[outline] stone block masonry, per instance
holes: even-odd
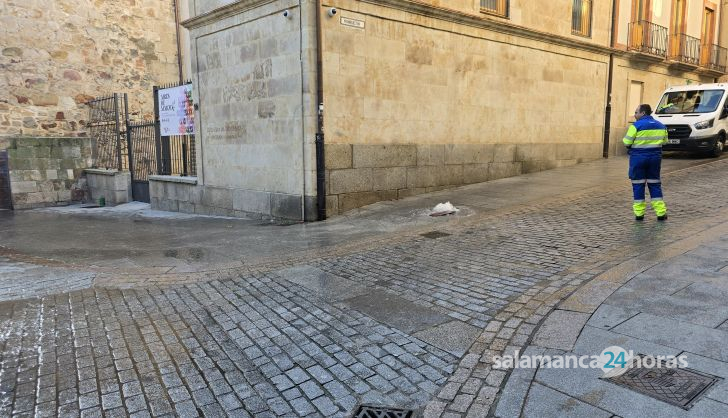
[[[132,201],[131,172],[120,172],[116,170],[94,169],[85,170],[89,192],[91,200],[98,202],[101,197],[104,197],[106,206],[114,206],[120,204],[127,203]]]
[[[0,65],[3,71],[0,81],[0,136],[48,136],[61,137],[78,136],[84,131],[88,113],[84,103],[94,97],[120,91],[129,93],[131,112],[138,113],[150,112],[152,108],[152,86],[178,79],[178,73],[173,0],[116,1],[66,0],[43,1],[3,0],[1,28]]]
[[[302,202],[301,196],[289,194],[198,185],[196,177],[158,176],[150,176],[150,196],[152,209],[204,215],[236,217],[254,219],[268,219],[301,220]],[[307,218],[314,218],[315,202],[313,197],[306,197]]]
[[[601,154],[601,144],[556,144],[446,144],[430,145],[416,144],[382,145],[326,144],[327,194],[327,214],[332,215],[340,214],[349,210],[384,200],[394,200],[451,187],[482,182],[576,164],[580,162],[599,158]]]
[[[13,138],[2,142],[7,149],[12,204],[14,209],[25,209],[68,204],[74,201],[82,201],[88,198],[84,169],[91,166],[91,140],[87,138]]]

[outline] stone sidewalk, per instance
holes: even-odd
[[[666,248],[721,224],[728,197],[722,190],[728,160],[666,160],[665,182],[671,218],[663,225],[650,218],[640,225],[632,222],[624,159],[615,159],[493,182],[367,208],[352,216],[314,225],[270,226],[223,219],[157,219],[138,215],[90,215],[43,211],[0,217],[3,250],[0,259],[0,416],[349,416],[360,403],[413,409],[429,416],[485,416],[500,407],[508,374],[492,368],[491,356],[528,346],[556,307],[580,289],[653,248]],[[465,208],[461,216],[443,219],[429,218],[422,211],[445,199]]]
[[[602,369],[575,368],[563,369],[545,367],[512,369],[494,410],[495,417],[565,417],[570,416],[619,417],[689,417],[728,416],[728,261],[728,223],[721,223],[703,232],[659,248],[647,251],[602,273],[563,301],[546,317],[530,343],[521,353],[528,355],[599,355],[605,348],[616,346],[639,354],[685,356],[688,368],[723,378],[686,410],[601,379]]]

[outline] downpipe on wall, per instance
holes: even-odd
[[[614,53],[610,53],[609,60],[606,101],[604,130],[603,143],[603,158],[609,158],[609,153],[611,130],[612,97],[613,85]],[[616,0],[612,0],[611,22],[610,35],[610,48],[614,48],[615,36],[614,25],[615,27],[616,4]]]
[[[319,221],[326,220],[326,197],[324,139],[324,117],[322,61],[322,28],[321,11],[322,9],[321,0],[316,0],[316,11],[315,15],[316,19],[316,64],[317,68],[316,72],[317,96],[316,94],[317,114],[317,130],[315,140],[316,164],[317,204],[317,217]]]

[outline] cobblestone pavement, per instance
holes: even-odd
[[[413,227],[397,234],[254,266],[185,276],[185,280],[135,281],[112,272],[87,274],[60,266],[43,267],[11,257],[0,259],[2,291],[0,306],[0,416],[126,416],[224,416],[347,416],[360,403],[412,408],[431,416],[486,416],[491,409],[507,374],[490,368],[492,355],[527,345],[537,327],[554,306],[592,278],[631,257],[717,224],[728,201],[722,190],[728,159],[666,175],[666,197],[670,211],[670,222],[660,225],[652,219],[636,225],[631,218],[629,188],[624,181],[553,196],[538,203],[480,214],[454,222]],[[67,288],[22,286],[10,281],[14,270],[35,272],[37,285],[48,275],[66,277]]]

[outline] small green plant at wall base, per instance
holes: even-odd
[[[98,199],[98,205],[101,207],[105,207],[106,202],[104,197],[103,196]]]

